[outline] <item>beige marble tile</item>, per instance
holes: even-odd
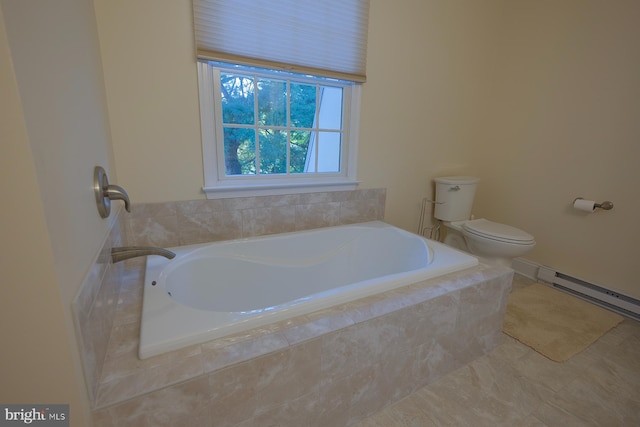
[[[184,202],[161,202],[159,203],[132,203],[131,208],[131,212],[126,215],[125,220],[132,219],[137,219],[135,220],[161,217],[171,216],[175,216],[179,204]]]
[[[265,207],[292,206],[299,205],[301,194],[285,194],[287,195],[282,195],[266,196],[260,197],[261,202]]]
[[[323,227],[336,226],[340,224],[340,202],[328,202],[326,203],[321,203],[302,205],[297,205],[295,208],[295,230],[304,230]]]
[[[440,393],[440,389],[436,386],[440,383],[436,383],[433,387],[426,387],[418,391],[408,398],[425,413],[430,421],[424,424],[436,426],[464,426],[474,427],[479,426],[478,418],[471,407],[462,404]]]
[[[365,420],[357,424],[358,427],[406,427],[401,423],[399,422],[390,415],[389,411],[384,411],[379,414],[373,417],[366,418]],[[425,426],[432,425],[428,423],[423,423],[420,427]]]
[[[640,425],[640,326],[640,322],[627,319],[586,350],[564,363],[553,362],[505,334],[501,338],[501,344],[488,354],[479,358],[413,393],[406,398],[356,425],[362,427],[383,425],[476,426],[620,426]],[[438,349],[427,349],[422,354],[432,356],[438,353]],[[428,417],[423,421],[420,410]]]
[[[188,245],[216,241],[237,239],[242,237],[242,216],[241,211],[228,211],[219,210],[215,211],[202,213],[198,212],[190,212],[187,214],[178,213],[177,218],[177,225],[180,245]]]
[[[320,382],[319,359],[319,341],[293,347],[290,351],[281,351],[267,355],[211,373],[209,379],[212,389],[212,406],[216,415],[216,423],[233,425],[249,418],[262,425],[269,425],[268,422],[275,421],[281,422],[290,418],[295,414],[302,416],[299,411],[291,411],[291,406],[312,389],[314,384]]]
[[[94,264],[80,287],[72,305],[75,326],[78,336],[88,391],[90,399],[96,399],[99,380],[103,370],[103,361],[107,353],[110,333],[116,319],[118,296],[121,286],[120,278],[125,270],[122,265],[113,265],[110,261],[110,250],[115,245],[119,245],[122,240],[123,228],[120,213],[113,221],[111,230],[106,238]]]
[[[153,216],[127,219],[126,223],[128,240],[128,245],[133,246],[145,246],[168,247],[178,246],[180,244],[178,222],[177,215],[173,214],[165,216]]]
[[[593,425],[606,426],[626,426],[637,425],[640,420],[640,401],[636,400],[631,396],[624,394],[614,395],[613,390],[606,388],[593,379],[592,374],[588,375],[577,377],[553,397],[548,403]]]
[[[437,380],[448,373],[459,367],[459,363],[449,349],[442,345],[442,337],[438,336],[431,339],[419,346],[415,354],[414,371],[415,376],[422,379],[419,385],[424,386]]]
[[[141,297],[140,286],[142,265],[131,266],[131,280],[124,281],[118,302],[118,312],[125,315],[125,321],[117,322],[112,334],[98,405],[112,405],[106,410],[95,411],[101,425],[166,425],[179,419],[181,425],[223,426],[278,425],[340,426],[350,424],[381,409],[390,399],[399,399],[417,388],[416,375],[426,381],[438,377],[437,369],[451,369],[455,366],[442,363],[448,353],[441,351],[438,359],[427,360],[434,349],[429,337],[449,333],[457,318],[454,306],[460,297],[460,290],[478,281],[491,280],[497,273],[482,266],[474,275],[468,272],[453,276],[446,286],[419,284],[366,301],[314,313],[219,340],[142,361],[137,360],[135,340]],[[273,226],[281,227],[293,204],[303,204],[301,196],[296,198],[243,198],[217,204],[200,201],[155,206],[150,215],[150,221],[163,224],[189,216],[190,224],[177,224],[178,233],[207,223],[212,215],[222,211],[232,214],[240,212],[253,232],[261,233]],[[307,197],[304,202],[328,203],[360,202],[361,221],[384,212],[384,190],[364,190],[317,198]],[[179,408],[165,411],[166,419],[159,420],[162,403],[169,405],[169,396],[175,396],[179,405],[184,390],[192,384],[197,396],[186,404],[191,408],[188,415]],[[452,332],[478,333],[479,337],[467,357],[475,357],[490,346],[485,329],[496,323],[490,319],[473,329]],[[475,294],[468,299],[470,303],[493,303]],[[437,304],[420,306],[421,302],[442,295]],[[457,336],[454,340],[461,347],[466,340]],[[336,368],[339,374],[329,373],[324,368]],[[206,385],[197,382],[206,377]],[[420,324],[426,316],[430,321]]]
[[[415,399],[410,398],[406,398],[391,406],[387,412],[389,422],[393,422],[393,425],[404,427],[420,427],[429,425],[432,421],[426,413],[416,403]]]
[[[340,224],[348,224],[367,221],[382,220],[384,217],[384,206],[376,199],[368,199],[347,200],[340,203]]]
[[[551,427],[583,427],[596,426],[597,424],[581,419],[570,413],[552,404],[544,402],[543,401],[532,415],[546,426]]]
[[[286,338],[290,345],[294,345],[352,325],[354,324],[353,320],[348,314],[341,310],[332,308],[315,312],[308,315],[304,316],[304,322],[299,321],[297,324],[290,322],[283,324],[282,332]]]
[[[348,303],[344,305],[345,313],[351,318],[354,323],[359,323],[385,315],[400,309],[406,306],[405,300],[403,295],[392,293],[386,293],[383,295],[374,295]]]
[[[270,207],[246,209],[242,209],[242,225],[243,237],[249,237],[293,231],[295,227],[295,206],[286,206],[282,207]]]
[[[320,192],[300,194],[299,204],[304,205],[311,204],[324,203],[339,202],[343,201],[348,200],[353,197],[354,192],[348,191],[342,191],[340,192]]]
[[[218,341],[202,344],[202,358],[205,372],[211,372],[218,369],[255,358],[276,351],[287,348],[290,344],[282,333],[276,332],[236,341],[222,347]]]
[[[401,399],[408,395],[423,385],[419,379],[415,364],[416,355],[413,349],[407,349],[407,347],[398,345],[388,348],[380,363],[375,365],[376,374],[376,384],[377,392],[380,396],[380,401],[379,406],[383,406]]]
[[[142,427],[146,426],[173,427],[177,425],[190,427],[199,425],[205,427],[213,424],[200,424],[203,420],[203,413],[208,414],[208,408],[211,397],[211,389],[206,377],[190,381],[152,393],[140,398],[114,406],[108,409],[108,418],[102,413],[98,416],[103,426],[106,419],[110,421],[114,427]]]
[[[579,375],[581,371],[590,368],[592,361],[586,363],[584,358],[582,363],[577,365],[573,362],[557,363],[530,349],[522,344],[517,344],[521,347],[528,349],[522,357],[510,363],[517,371],[522,376],[542,384],[554,392],[556,392],[567,386],[572,379]]]
[[[224,203],[222,199],[202,199],[200,200],[194,200],[178,202],[174,202],[175,206],[175,213],[178,215],[187,216],[199,214],[210,214],[216,211],[222,210],[224,207]]]
[[[321,379],[320,358],[320,340],[314,340],[294,346],[287,350],[264,356],[251,362],[256,365],[259,373],[256,385],[257,395],[257,409],[268,408],[296,398],[309,392],[315,384],[319,383]]]
[[[407,327],[418,337],[417,339],[422,342],[427,342],[430,338],[448,335],[455,331],[459,314],[459,308],[460,292],[452,292],[427,300],[411,309],[415,314],[415,321],[411,322]]]
[[[360,420],[378,411],[385,403],[382,401],[380,391],[377,385],[376,370],[374,366],[365,366],[366,367],[354,371],[349,375],[339,381],[347,394],[348,402],[348,424],[352,423],[356,420]]]
[[[239,197],[237,198],[228,198],[222,199],[223,205],[223,209],[228,210],[233,210],[252,209],[265,207],[265,197]]]

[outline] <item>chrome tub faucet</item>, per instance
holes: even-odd
[[[143,256],[152,255],[158,255],[163,256],[169,259],[173,259],[175,257],[175,253],[163,248],[149,247],[132,246],[130,247],[112,247],[111,252],[112,262],[115,263],[132,258]]]

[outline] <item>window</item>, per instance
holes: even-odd
[[[353,83],[333,79],[205,61],[201,61],[199,65],[201,100],[201,114],[205,176],[205,191],[209,194],[232,196],[249,193],[258,194],[258,190],[270,189],[291,192],[291,187],[306,191],[313,186],[316,190],[341,189],[353,189],[357,183],[355,179],[359,93],[359,87]]]
[[[356,185],[356,164],[361,84],[365,81],[366,46],[369,0],[325,0],[321,1],[277,0],[258,2],[248,0],[194,0],[194,25],[197,52],[205,182],[204,188],[208,197],[229,197],[245,195],[281,193],[354,189]]]

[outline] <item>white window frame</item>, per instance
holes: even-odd
[[[329,173],[225,176],[221,116],[215,108],[220,105],[219,66],[208,61],[197,61],[200,102],[200,114],[203,152],[204,184],[203,189],[208,199],[251,196],[354,190],[359,183],[356,178],[361,90],[361,84],[348,84],[344,86],[343,131],[341,165],[341,172],[333,174]],[[278,76],[268,76],[276,80]]]

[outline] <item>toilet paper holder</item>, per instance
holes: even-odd
[[[601,203],[594,203],[594,209],[598,209],[609,210],[613,209],[613,203],[610,201],[605,201]],[[575,204],[576,200],[583,200],[583,198],[581,197],[576,197],[578,198],[574,199],[573,204]]]

